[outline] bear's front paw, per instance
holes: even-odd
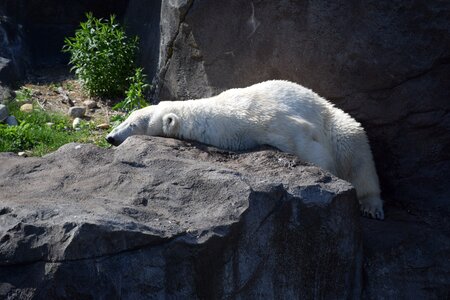
[[[383,220],[384,218],[383,204],[381,199],[377,197],[372,197],[374,198],[370,198],[362,199],[360,202],[360,209],[363,216],[370,217],[376,219]]]

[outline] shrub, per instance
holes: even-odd
[[[122,96],[127,89],[128,85],[127,80],[133,73],[138,41],[138,37],[128,38],[126,35],[123,28],[117,23],[114,14],[108,19],[98,19],[93,17],[92,13],[88,13],[86,22],[82,22],[74,37],[66,38],[63,51],[71,54],[70,64],[86,90],[92,96],[109,97]]]
[[[134,76],[128,78],[130,85],[126,93],[126,98],[122,101],[116,104],[112,109],[119,110],[130,112],[142,108],[148,105],[145,99],[145,93],[146,89],[150,86],[146,83],[146,79],[142,68],[136,68]]]

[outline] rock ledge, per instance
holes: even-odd
[[[24,158],[11,154],[0,154],[0,207],[0,298],[57,299],[141,299],[151,297],[216,298],[243,297],[281,298],[286,297],[357,298],[361,291],[360,281],[362,252],[358,207],[354,190],[350,185],[312,166],[302,165],[295,157],[271,150],[243,153],[232,153],[175,140],[145,137],[132,137],[116,149],[101,149],[91,145],[69,144],[42,158]]]

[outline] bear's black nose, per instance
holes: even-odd
[[[114,138],[110,136],[107,136],[106,139],[107,142],[113,145],[116,145],[116,142]]]

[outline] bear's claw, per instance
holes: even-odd
[[[383,206],[383,202],[379,196],[377,195],[371,195],[373,196],[368,196],[359,198],[361,215],[362,214],[363,216],[370,217],[376,219],[383,220],[384,218]]]
[[[376,219],[383,220],[384,218],[384,214],[383,209],[382,207],[378,207],[375,205],[365,205],[361,204],[360,208],[362,216],[369,217]]]

